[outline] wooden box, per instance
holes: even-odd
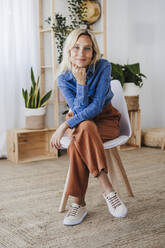
[[[50,141],[51,137],[55,130],[56,129],[43,129],[39,130],[17,129],[12,129],[14,130],[9,130],[8,129],[6,138],[7,148],[7,158],[13,162],[15,163],[19,163],[28,162],[47,159],[57,158],[57,150],[55,149],[51,149],[50,145]]]
[[[130,122],[132,131],[132,134],[130,138],[127,142],[126,144],[120,146],[119,149],[120,150],[130,150],[138,148],[141,148],[141,112],[139,108],[138,110],[136,110],[128,111],[129,115]]]

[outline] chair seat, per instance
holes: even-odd
[[[128,136],[124,135],[120,135],[119,137],[109,141],[103,143],[104,147],[104,149],[108,149],[121,145],[126,143],[129,138]],[[71,141],[69,137],[65,135],[66,136],[63,136],[61,140],[61,144],[62,148],[67,149]]]

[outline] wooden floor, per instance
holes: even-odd
[[[129,151],[120,151],[135,197],[133,198],[128,197],[122,184],[119,183],[122,199],[128,207],[128,216],[123,219],[116,219],[109,214],[106,204],[102,196],[102,192],[97,180],[92,177],[90,177],[86,199],[88,211],[88,215],[82,224],[72,227],[63,226],[62,222],[66,213],[58,213],[58,209],[62,193],[69,162],[66,153],[63,153],[61,157],[57,160],[56,159],[16,165],[6,160],[0,160],[0,248],[85,248],[165,248],[165,152],[159,149],[145,148]],[[68,204],[73,200],[70,197]]]

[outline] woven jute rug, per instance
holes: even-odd
[[[22,164],[17,165],[5,160],[0,160],[0,248],[165,248],[165,152],[159,149],[143,148],[138,150],[120,152],[123,161],[135,196],[134,198],[128,197],[122,184],[123,183],[119,183],[121,197],[128,207],[128,216],[123,219],[116,219],[109,214],[106,204],[102,196],[102,192],[97,180],[92,177],[90,177],[86,200],[88,211],[88,215],[82,224],[72,227],[63,226],[62,222],[66,213],[59,213],[58,210],[68,166],[68,158],[66,153],[63,153],[61,157],[57,160],[40,161],[32,163]],[[67,208],[72,200],[70,197]]]

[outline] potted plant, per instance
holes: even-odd
[[[135,96],[139,95],[140,91],[140,89],[143,85],[143,77],[146,78],[146,76],[140,72],[140,63],[122,65],[113,63],[111,63],[112,67],[112,71],[111,73],[112,79],[116,79],[120,81],[123,88],[124,94],[126,96]]]
[[[52,93],[52,90],[51,90],[45,94],[46,95],[41,96],[39,84],[39,76],[36,82],[32,67],[31,68],[31,83],[32,83],[30,91],[26,90],[22,88],[22,94],[24,99],[25,105],[25,118],[26,116],[25,123],[25,127],[28,129],[41,129],[45,127],[45,120],[46,108],[46,104],[50,97]]]
[[[122,65],[113,63],[111,63],[112,67],[112,71],[111,73],[112,79],[116,79],[119,80],[123,88],[123,92],[125,97],[128,109],[129,110],[135,110],[139,109],[139,99],[140,89],[143,85],[143,78],[146,78],[146,76],[140,72],[140,63]]]

